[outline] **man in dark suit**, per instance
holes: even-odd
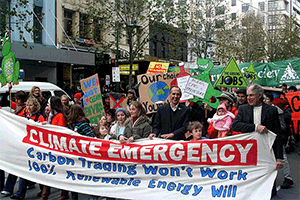
[[[170,104],[166,104],[158,108],[154,121],[153,126],[153,133],[148,137],[151,139],[154,137],[161,137],[166,139],[181,140],[185,140],[185,135],[189,121],[190,115],[190,109],[186,106],[182,104],[178,104],[182,94],[180,88],[177,86],[172,86],[170,90],[169,95],[171,100]]]
[[[256,131],[261,134],[267,134],[269,130],[273,132],[277,135],[273,145],[273,150],[277,161],[275,169],[281,169],[283,166],[283,150],[281,138],[281,130],[279,118],[277,108],[273,106],[265,104],[263,101],[263,94],[264,90],[259,84],[253,84],[248,87],[247,92],[247,96],[248,104],[242,105],[238,108],[238,113],[232,125],[232,129],[235,131],[245,133]],[[272,196],[276,195],[275,183],[272,192]]]

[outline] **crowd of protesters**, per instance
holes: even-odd
[[[279,169],[283,168],[285,178],[281,188],[290,188],[294,184],[291,176],[286,154],[283,147],[290,139],[294,140],[294,135],[291,127],[291,114],[288,103],[284,96],[285,93],[298,91],[296,87],[290,86],[288,89],[284,83],[282,86],[283,96],[275,99],[272,93],[265,93],[261,86],[257,84],[252,84],[246,89],[242,88],[230,91],[226,88],[221,88],[222,94],[216,98],[220,100],[220,106],[215,109],[205,103],[199,102],[188,102],[180,103],[182,92],[178,86],[172,86],[169,91],[169,103],[159,107],[156,113],[152,115],[147,115],[143,106],[139,99],[137,88],[127,89],[126,108],[119,108],[115,110],[110,108],[110,93],[112,88],[106,85],[102,89],[103,103],[106,115],[101,117],[98,124],[91,124],[84,112],[83,99],[83,93],[77,92],[72,96],[74,99],[74,104],[70,106],[70,99],[65,95],[58,97],[54,96],[47,100],[43,98],[42,94],[38,86],[34,86],[29,95],[22,91],[17,92],[14,97],[16,105],[14,109],[16,115],[30,119],[43,124],[49,124],[67,127],[80,134],[89,137],[95,137],[105,140],[117,140],[121,143],[129,143],[142,138],[147,138],[152,139],[156,137],[174,140],[191,140],[195,141],[199,140],[226,137],[233,135],[256,131],[259,133],[264,134],[270,130],[277,135],[273,148],[277,161],[275,168]],[[0,171],[1,194],[5,196],[9,196],[13,199],[25,199],[26,189],[35,184],[27,180],[20,178],[18,191],[13,194],[15,184],[18,177],[9,174],[4,185],[4,171]],[[50,192],[50,187],[45,185],[40,185],[41,190],[38,194],[42,200],[48,199]],[[62,190],[61,195],[58,200],[69,199],[69,191]],[[75,200],[78,199],[78,194],[71,191],[71,198]],[[96,196],[90,196],[90,199],[96,199],[101,198]],[[126,93],[125,89],[121,86],[121,92]],[[277,194],[275,189],[272,194]]]

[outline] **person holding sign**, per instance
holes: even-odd
[[[141,102],[135,101],[130,104],[130,110],[129,108],[130,113],[130,117],[125,123],[125,127],[124,132],[123,134],[119,136],[119,141],[122,143],[128,142],[132,142],[136,139],[147,138],[151,132],[152,129],[150,125],[150,122],[147,116],[146,117],[146,112]]]
[[[283,166],[283,150],[282,143],[281,130],[278,112],[276,107],[268,105],[263,102],[263,94],[264,90],[261,86],[255,83],[248,86],[247,93],[247,99],[249,104],[243,105],[239,107],[238,113],[232,125],[232,129],[239,132],[246,133],[253,132],[255,131],[261,134],[268,134],[269,130],[276,134],[277,136],[275,140],[273,145],[273,149],[275,156],[277,160],[275,168],[280,170]],[[274,186],[272,192],[272,196],[275,196],[277,192],[274,181]]]
[[[165,139],[181,140],[185,140],[185,134],[187,130],[187,127],[189,123],[190,115],[190,110],[187,106],[178,103],[182,95],[181,89],[177,86],[172,86],[169,92],[169,97],[171,101],[170,104],[166,104],[158,108],[154,121],[153,126],[153,133],[149,135],[150,140],[154,137],[161,137]]]

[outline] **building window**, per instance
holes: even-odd
[[[247,12],[249,9],[249,4],[242,4],[242,12]]]
[[[220,15],[225,14],[225,7],[223,6],[219,6],[217,7],[216,8],[216,15]]]
[[[93,21],[93,31],[94,41],[97,42],[101,42],[102,36],[102,31],[101,33],[102,28],[101,28],[103,24],[101,23],[103,23],[103,19],[99,18],[95,19]]]
[[[276,24],[276,16],[274,15],[269,15],[268,18],[268,24],[272,26]]]
[[[268,1],[268,11],[273,11],[278,9],[278,1]]]
[[[236,0],[232,0],[231,2],[231,6],[236,6]]]
[[[258,5],[260,10],[263,11],[265,10],[265,2],[259,2]]]
[[[66,10],[65,8],[64,13],[64,27],[65,31],[68,36],[72,36],[73,34],[73,16],[74,12],[69,10]]]
[[[41,26],[42,20],[42,7],[36,6],[34,6],[34,13],[35,13],[33,21],[34,27],[33,33],[34,37],[34,43],[42,43],[42,24]]]
[[[236,13],[232,13],[231,16],[232,21],[236,20],[236,15],[237,17]]]
[[[80,13],[80,20],[79,33],[79,37],[82,38],[91,38],[90,35],[91,35],[90,32],[91,25],[89,21],[90,21],[90,17],[86,14],[82,13]]]

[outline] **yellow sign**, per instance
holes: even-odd
[[[167,73],[169,65],[169,63],[155,62],[150,62],[147,73]]]
[[[130,71],[120,71],[120,75],[129,75],[130,73]],[[135,75],[135,71],[132,71],[132,75]]]
[[[126,65],[119,65],[120,71],[129,71],[130,69],[130,65],[128,64]],[[132,69],[133,70],[137,71],[139,68],[138,64],[133,64]]]

